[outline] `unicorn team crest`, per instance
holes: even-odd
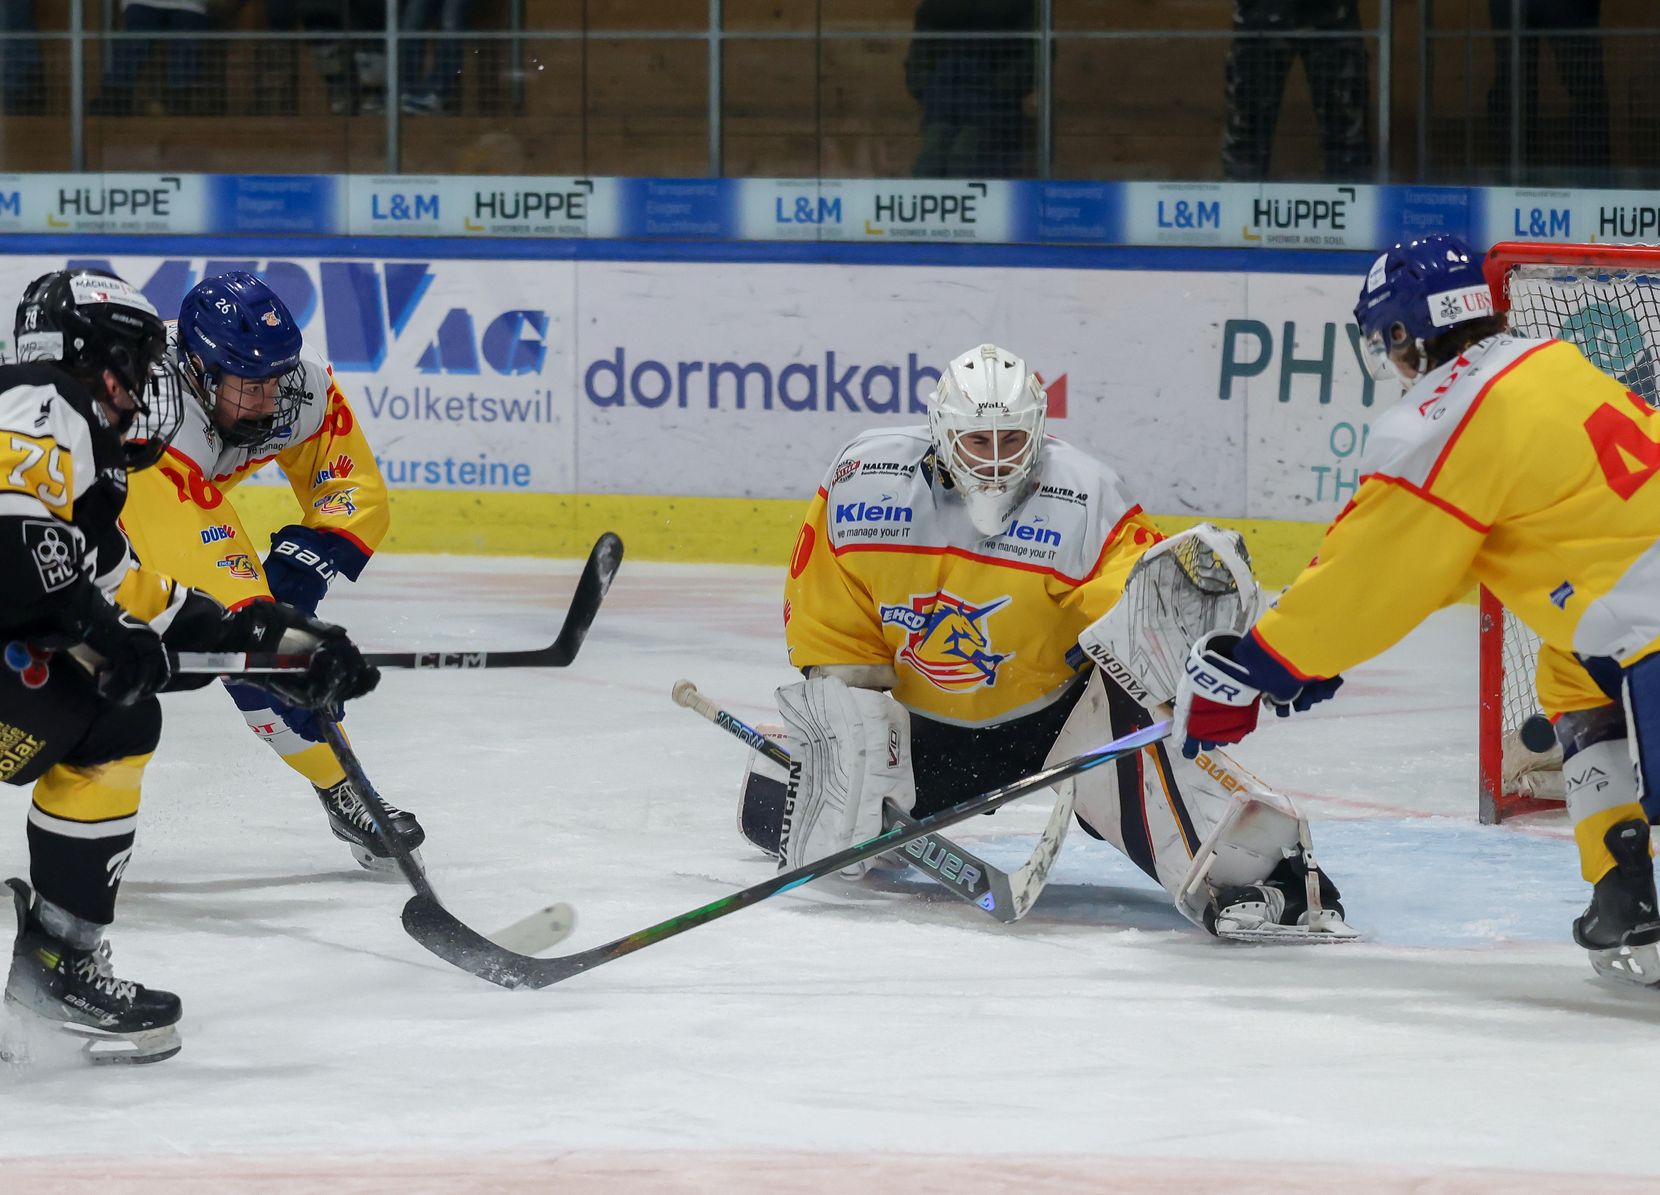
[[[1006,606],[1011,599],[1006,595],[977,606],[944,590],[929,595],[913,595],[907,605],[883,605],[879,608],[882,625],[897,624],[909,633],[896,659],[908,665],[937,687],[954,693],[996,684],[998,666],[1015,654],[991,652],[991,641],[984,625],[989,616]]]

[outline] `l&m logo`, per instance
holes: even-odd
[[[400,191],[377,191],[370,194],[370,219],[374,222],[416,222],[429,220],[436,222],[441,218],[439,194],[433,193],[411,193]]]
[[[898,625],[907,632],[906,641],[897,655],[898,662],[909,666],[938,688],[951,692],[963,692],[996,684],[997,669],[1015,653],[994,653],[986,624],[990,616],[1007,606],[1011,599],[1008,594],[978,606],[942,589],[929,595],[913,595],[905,605],[891,604],[878,607],[882,625]]]
[[[383,366],[394,346],[413,340],[416,370],[429,374],[480,375],[486,368],[505,376],[541,373],[545,365],[550,318],[545,310],[454,307],[442,312],[425,302],[436,276],[432,262],[321,261],[312,266],[297,261],[230,259],[166,259],[155,268],[141,289],[165,319],[177,314],[185,294],[201,279],[236,270],[254,271],[280,296],[303,331],[321,314],[328,355],[336,373],[374,373]],[[65,268],[94,268],[115,272],[110,259],[68,258]],[[468,263],[446,263],[446,268],[463,268]]]

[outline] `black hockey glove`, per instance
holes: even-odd
[[[60,621],[67,631],[90,652],[70,650],[94,671],[98,693],[113,705],[128,706],[152,696],[166,685],[172,672],[172,655],[148,623],[124,611],[90,581],[78,584],[60,612]]]
[[[295,608],[273,602],[254,602],[229,616],[242,639],[226,646],[234,650],[310,655],[310,664],[305,673],[277,673],[244,678],[292,705],[310,710],[332,710],[346,701],[367,694],[379,684],[380,670],[366,660],[341,626],[318,620]]]

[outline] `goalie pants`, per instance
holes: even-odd
[[[86,921],[105,926],[112,921],[119,882],[132,851],[143,770],[159,741],[162,720],[159,702],[154,697],[125,707],[112,706],[97,695],[91,678],[66,657],[28,651],[16,642],[5,645],[5,667],[0,667],[0,779],[17,786],[34,784],[27,824],[31,884],[41,896]]]
[[[1161,742],[1111,764],[1076,776],[1076,821],[1092,837],[1111,843],[1150,877],[1175,894],[1196,852],[1225,816],[1236,795],[1252,794],[1289,811],[1289,799],[1274,793],[1219,752],[1203,753],[1192,762],[1169,754]],[[1151,715],[1113,683],[1094,671],[1077,681],[1057,702],[1032,714],[990,727],[962,727],[937,722],[912,712],[911,746],[917,796],[915,815],[922,816],[1009,783],[1150,724]]]

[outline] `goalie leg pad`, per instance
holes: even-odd
[[[1190,798],[1212,815],[1220,803],[1222,812],[1172,891],[1178,908],[1190,920],[1223,939],[1297,943],[1351,940],[1360,936],[1344,922],[1339,891],[1313,860],[1308,823],[1289,799],[1257,784],[1247,788],[1229,759],[1216,753],[1199,757],[1185,774],[1203,776],[1188,785]],[[1233,783],[1211,783],[1219,774]]]
[[[818,676],[778,689],[777,696],[793,762],[783,811],[781,841],[784,867],[800,867],[883,832],[883,801],[891,800],[908,814],[915,806],[908,711],[883,692],[851,688],[835,676]],[[850,879],[861,877],[870,865],[868,860],[843,870]]]
[[[781,857],[780,842],[788,782],[788,773],[784,768],[757,752],[751,751],[740,786],[737,824],[740,834],[753,845],[775,858]],[[755,729],[769,738],[785,745],[787,738],[784,728],[775,724],[758,724]]]

